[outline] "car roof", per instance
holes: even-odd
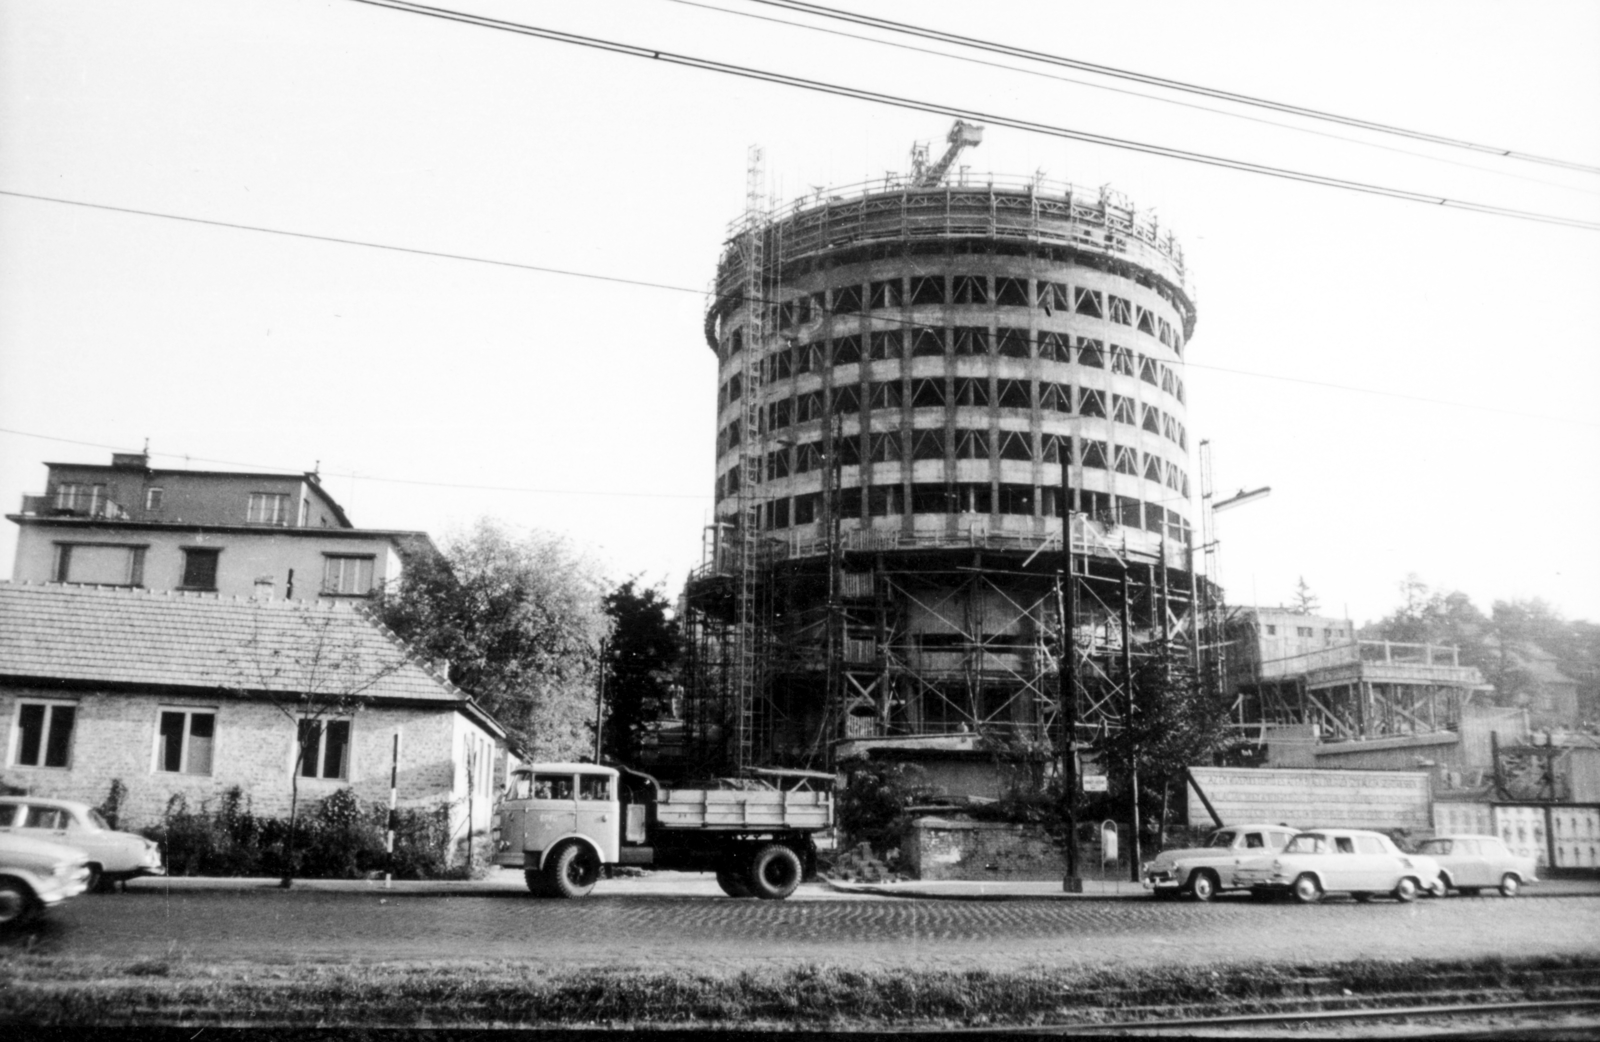
[[[1383,833],[1372,830],[1337,827],[1329,828],[1319,828],[1302,829],[1302,833],[1312,833],[1322,835],[1349,836],[1375,836],[1386,839],[1390,838]]]
[[[1244,823],[1240,824],[1230,824],[1214,828],[1213,831],[1248,829],[1275,829],[1293,832],[1303,831],[1295,827],[1278,823]]]
[[[1500,837],[1490,834],[1466,833],[1450,833],[1436,835],[1426,838],[1431,839],[1488,839],[1499,840]]]
[[[8,795],[0,797],[0,803],[27,803],[31,805],[58,808],[86,813],[91,809],[89,805],[81,801],[24,795]]]

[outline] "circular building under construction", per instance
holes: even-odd
[[[1116,715],[1132,649],[1160,641],[1187,664],[1197,642],[1183,352],[1196,322],[1181,251],[1168,233],[1115,194],[1044,181],[945,178],[961,146],[975,144],[982,129],[958,123],[942,160],[914,150],[910,175],[809,196],[776,212],[759,206],[760,159],[752,160],[750,205],[721,258],[705,331],[718,364],[714,527],[705,565],[690,581],[686,601],[694,654],[684,733],[686,759],[732,766],[829,767],[837,755],[868,750],[986,761],[1000,744],[1059,741],[1064,676],[1077,692],[1070,718],[1085,727]]]

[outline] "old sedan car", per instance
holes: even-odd
[[[1213,832],[1203,846],[1163,851],[1144,865],[1141,874],[1141,883],[1156,899],[1183,894],[1202,902],[1208,901],[1231,884],[1233,870],[1246,860],[1280,850],[1299,830],[1283,825],[1259,824],[1226,826]]]
[[[1367,901],[1378,895],[1389,895],[1402,902],[1412,901],[1423,890],[1439,891],[1438,866],[1429,856],[1404,854],[1382,833],[1350,829],[1321,829],[1300,833],[1289,842],[1280,854],[1247,861],[1234,871],[1231,886],[1250,889],[1259,898],[1288,893],[1302,903],[1314,903],[1330,892],[1349,892],[1357,901]]]
[[[8,929],[28,921],[46,908],[83,892],[89,881],[88,858],[78,849],[14,834],[0,834],[0,930]]]
[[[1513,854],[1498,837],[1479,835],[1445,835],[1425,840],[1418,848],[1419,853],[1434,858],[1440,866],[1440,879],[1443,886],[1473,897],[1485,888],[1496,888],[1506,897],[1516,896],[1522,886],[1538,882],[1535,859]]]
[[[100,889],[112,883],[140,876],[165,874],[159,846],[146,838],[111,828],[99,811],[79,801],[26,796],[0,796],[0,831],[78,848],[87,855],[90,871],[90,889]]]

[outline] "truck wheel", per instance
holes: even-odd
[[[788,897],[799,886],[803,873],[803,867],[797,853],[782,844],[769,844],[758,851],[751,863],[750,880],[752,891],[756,897],[769,900],[780,900]]]
[[[733,898],[748,898],[754,896],[753,892],[743,873],[736,869],[731,868],[717,869],[716,876],[717,882],[724,893]]]
[[[591,892],[600,875],[601,865],[597,856],[586,847],[578,843],[570,843],[560,849],[548,864],[549,884],[555,896],[571,899],[583,897]]]
[[[1206,870],[1199,870],[1192,875],[1189,884],[1190,893],[1195,900],[1202,903],[1209,902],[1215,897],[1218,887],[1218,880],[1214,874]]]

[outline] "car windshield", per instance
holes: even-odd
[[[112,826],[97,809],[90,808],[87,813],[87,818],[91,828],[108,831],[112,830]]]
[[[1434,839],[1423,842],[1418,849],[1418,853],[1430,855],[1448,855],[1452,853],[1452,841],[1443,839]]]
[[[1213,835],[1207,845],[1208,847],[1217,848],[1229,848],[1233,846],[1236,837],[1236,833],[1230,830],[1218,831]]]
[[[1317,834],[1300,834],[1291,839],[1284,849],[1284,853],[1289,854],[1320,853],[1326,850],[1325,836]]]

